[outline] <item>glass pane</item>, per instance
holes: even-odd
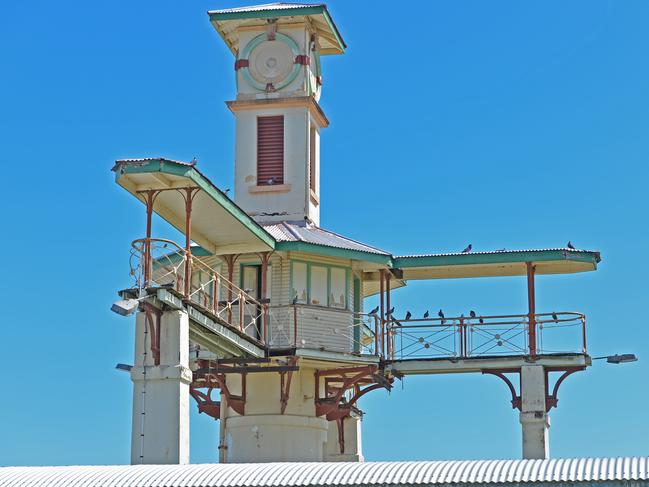
[[[307,304],[307,266],[305,263],[293,262],[292,269],[292,280],[291,301],[296,297],[298,303]]]
[[[346,270],[338,268],[331,268],[331,283],[330,306],[337,308],[346,308]]]
[[[323,306],[327,306],[327,267],[311,266],[310,298],[311,299],[310,304]]]
[[[257,298],[258,294],[258,266],[243,266],[243,278],[242,282],[244,291],[246,290],[253,298]]]

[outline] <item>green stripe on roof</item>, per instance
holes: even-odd
[[[559,250],[540,250],[535,251],[500,252],[496,253],[474,253],[446,255],[399,257],[393,259],[394,268],[407,268],[460,265],[478,265],[554,261],[564,260],[588,263],[592,263],[594,268],[600,260],[599,252]]]

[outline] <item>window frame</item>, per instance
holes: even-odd
[[[350,284],[351,268],[341,265],[336,265],[307,261],[299,259],[290,259],[289,293],[289,302],[292,303],[295,296],[293,295],[294,263],[306,264],[306,281],[307,303],[297,303],[301,305],[311,306],[336,310],[346,311],[350,310],[350,300],[349,296],[350,288]],[[327,291],[327,300],[326,304],[312,304],[311,301],[312,296],[311,291],[311,266],[322,267],[327,268],[327,281],[326,285]],[[331,306],[331,269],[341,269],[345,271],[345,300],[344,307]]]

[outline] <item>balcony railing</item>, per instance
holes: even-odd
[[[502,315],[498,316],[455,317],[445,318],[401,320],[393,318],[386,321],[386,356],[393,360],[436,358],[461,358],[515,355],[530,355],[530,315]],[[586,353],[586,320],[583,314],[571,312],[534,314],[533,318],[534,336],[536,340],[535,354]]]
[[[149,287],[165,287],[173,290],[232,326],[255,339],[265,343],[267,335],[267,315],[268,305],[255,298],[228,280],[199,257],[187,254],[186,250],[171,240],[159,239],[138,239],[133,242],[130,261],[131,272],[137,288],[142,289]]]

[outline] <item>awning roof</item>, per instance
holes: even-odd
[[[185,201],[182,193],[173,188],[196,187],[202,189],[194,196],[191,225],[191,239],[212,254],[222,254],[273,250],[276,241],[259,225],[220,190],[196,168],[194,164],[160,158],[118,160],[113,168],[118,183],[143,202],[143,196],[138,191],[157,189],[165,190],[158,195],[154,205],[155,212],[184,234],[185,228]]]
[[[564,248],[534,250],[507,250],[487,252],[457,253],[397,256],[392,259],[393,267],[403,269],[403,278],[407,280],[480,277],[505,276],[516,276],[527,275],[526,262],[534,262],[536,274],[564,274],[597,270],[597,264],[601,260],[599,251],[575,250]]]
[[[224,40],[229,49],[236,55],[239,49],[239,38],[237,28],[244,26],[266,25],[266,19],[272,18],[277,19],[278,24],[293,23],[301,18],[307,19],[317,32],[321,55],[336,54],[342,54],[347,47],[338,29],[332,19],[325,4],[307,4],[274,3],[262,5],[208,11],[211,23]]]

